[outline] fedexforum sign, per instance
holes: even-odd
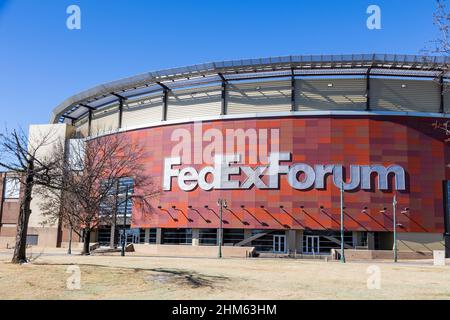
[[[278,189],[280,185],[280,175],[287,175],[287,181],[291,187],[298,190],[319,189],[324,189],[326,185],[326,179],[328,175],[332,175],[334,185],[341,189],[344,167],[340,164],[318,165],[311,166],[303,163],[296,163],[289,166],[280,163],[291,161],[291,153],[270,153],[268,165],[254,167],[239,165],[240,159],[240,154],[222,155],[216,155],[214,159],[214,166],[207,166],[198,171],[194,167],[174,168],[182,165],[181,157],[173,157],[165,159],[164,169],[163,190],[168,191],[172,190],[172,180],[175,180],[182,191],[192,191],[198,187],[206,191],[212,190],[249,189],[253,187],[260,189]],[[350,191],[359,188],[366,190],[372,190],[372,176],[376,174],[378,178],[377,189],[382,190],[389,190],[389,177],[395,178],[394,189],[399,190],[405,190],[405,171],[401,166],[393,165],[386,167],[382,165],[350,165],[350,179],[344,179],[350,182],[343,182],[344,190]]]

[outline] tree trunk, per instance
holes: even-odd
[[[91,230],[87,228],[85,230],[84,228],[84,233],[83,238],[84,236],[83,242],[84,240],[83,247],[82,255],[90,255],[90,236]]]
[[[28,164],[27,174],[26,178],[25,187],[24,197],[21,204],[20,209],[17,226],[15,246],[12,262],[14,264],[27,263],[26,250],[26,245],[29,218],[31,214],[31,209],[32,193],[34,181],[34,162],[31,160]]]
[[[70,255],[72,254],[72,237],[73,233],[72,226],[70,228],[69,239],[68,250],[67,254]]]
[[[110,247],[111,249],[115,249],[117,247],[116,244],[116,220],[114,216],[112,223],[111,223],[110,240]]]
[[[117,228],[117,220],[118,204],[119,184],[119,178],[116,183],[115,192],[114,197],[115,195],[115,206],[113,209],[112,215],[112,219],[110,235],[110,248],[112,249],[116,249],[117,247],[117,240],[116,242],[117,234],[116,230]]]

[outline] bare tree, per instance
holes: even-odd
[[[41,135],[32,137],[28,137],[23,130],[15,130],[11,131],[5,130],[5,132],[0,134],[0,167],[15,173],[19,180],[24,190],[22,194],[19,214],[18,219],[14,253],[12,259],[12,263],[23,263],[27,261],[26,254],[26,244],[28,224],[31,213],[31,205],[33,189],[36,185],[42,185],[46,184],[51,180],[50,177],[54,175],[60,166],[55,159],[45,156],[46,153],[41,152],[44,148],[48,148],[56,142],[54,133],[50,131]]]
[[[433,24],[436,28],[437,33],[433,40],[428,41],[424,47],[419,51],[424,55],[448,55],[450,52],[450,37],[449,30],[450,14],[448,11],[447,0],[435,0],[435,10],[433,14]],[[429,58],[424,57],[426,63]]]
[[[71,227],[76,233],[83,237],[83,254],[90,254],[90,233],[101,225],[111,225],[115,229],[115,222],[120,204],[119,196],[122,191],[118,189],[120,179],[128,178],[132,179],[133,203],[145,213],[152,210],[149,200],[160,192],[154,186],[151,176],[146,173],[143,163],[146,155],[142,147],[125,135],[108,135],[84,141],[79,140],[70,146],[65,156],[63,144],[55,152],[53,158],[65,157],[56,162],[64,165],[58,171],[61,175],[51,179],[53,183],[43,186],[40,190],[47,200],[40,206],[44,215],[51,221],[61,221],[63,225]],[[54,181],[59,181],[59,185],[55,185]]]
[[[438,54],[442,56],[448,56],[450,53],[450,31],[449,27],[450,19],[450,13],[448,10],[447,4],[448,4],[446,0],[435,0],[436,9],[433,15],[433,23],[437,29],[438,33],[437,39],[431,41],[431,49],[429,46],[422,50],[423,53],[428,54]],[[438,120],[432,126],[437,130],[441,130],[446,136],[450,136],[450,125],[449,121]],[[444,64],[440,77],[446,77],[449,71],[449,65]],[[444,91],[448,93],[448,84],[444,81]],[[449,142],[450,139],[446,138],[445,142]],[[437,83],[441,81],[440,79],[436,79]]]
[[[70,236],[68,253],[71,253],[72,245],[72,233],[76,233],[81,239],[82,235],[81,231],[82,221],[78,217],[78,213],[82,211],[79,203],[76,198],[72,196],[69,192],[65,192],[58,188],[51,188],[39,186],[36,192],[46,201],[42,201],[39,206],[41,213],[46,219],[42,224],[49,224],[51,225],[58,224],[63,228],[70,230]]]
[[[433,41],[434,45],[434,49],[433,52],[447,55],[450,53],[449,32],[450,13],[449,13],[447,8],[447,4],[445,0],[436,0],[436,10],[433,16],[434,18],[434,24],[438,29],[439,35],[437,39]]]
[[[449,121],[443,121],[445,122],[440,121],[436,121],[433,123],[433,127],[438,130],[441,130],[446,136],[450,136],[450,125]],[[445,141],[446,142],[450,142],[450,138],[446,138]]]

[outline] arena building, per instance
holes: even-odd
[[[261,253],[293,254],[327,254],[340,246],[340,190],[344,179],[344,210],[345,248],[370,252],[393,249],[393,200],[395,195],[399,251],[426,255],[449,246],[450,224],[449,202],[450,155],[445,131],[437,129],[433,124],[447,122],[450,108],[447,67],[450,60],[440,57],[372,54],[368,55],[291,56],[210,63],[147,73],[98,86],[69,98],[53,110],[50,126],[31,126],[30,131],[57,126],[61,139],[93,139],[106,134],[127,135],[144,144],[149,155],[143,162],[161,190],[151,214],[144,214],[130,204],[127,236],[129,241],[154,248],[175,247],[178,252],[217,246],[220,224],[218,198],[228,201],[222,217],[224,247],[254,247]],[[61,246],[67,239],[67,234],[57,226],[42,226],[38,206],[34,203],[30,231],[30,243],[38,245]],[[0,237],[5,244],[13,235],[17,193],[4,191],[0,214]],[[203,154],[219,136],[224,142],[218,144],[224,149],[207,162]],[[109,245],[110,226],[103,226],[94,235],[94,242]],[[14,184],[4,174],[3,189],[10,190]],[[189,146],[179,157],[173,155],[174,148],[182,148]],[[240,140],[244,150],[228,149],[229,145],[239,146]],[[186,135],[192,140],[182,141]]]

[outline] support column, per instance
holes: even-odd
[[[370,76],[371,68],[368,68],[366,75],[366,111],[370,111],[371,110],[370,103]]]
[[[440,107],[439,111],[440,113],[444,113],[445,112],[444,107],[444,101],[445,87],[444,78],[442,74],[439,79],[440,89]]]
[[[296,233],[296,243],[297,253],[303,253],[303,230],[297,230]]]
[[[145,244],[149,244],[150,242],[150,230],[151,229],[147,228],[145,230],[145,240],[144,238]]]
[[[356,247],[360,246],[361,241],[359,240],[361,240],[361,236],[360,232],[354,231],[352,233],[352,244],[354,249],[356,249]]]
[[[162,243],[162,228],[157,228],[156,231],[156,243],[157,245],[161,245]]]
[[[291,110],[292,112],[297,111],[296,102],[296,82],[293,69],[292,70],[291,87]]]
[[[0,173],[1,184],[0,185],[0,235],[1,233],[1,229],[3,225],[2,220],[3,222],[3,209],[5,200],[4,197],[5,192],[4,192],[6,185],[6,179],[7,177],[6,173]]]
[[[92,132],[92,111],[93,110],[89,109],[88,116],[88,136],[91,136]]]
[[[220,73],[218,73],[218,76],[221,78],[222,82],[221,102],[221,115],[226,115],[227,113],[227,95],[228,83],[225,77]]]
[[[168,98],[169,90],[165,89],[164,88],[163,95],[163,108],[162,121],[167,121],[168,107]]]
[[[216,245],[219,246],[219,238],[221,234],[222,238],[222,241],[223,240],[223,230],[225,229],[222,229],[222,236],[220,230],[218,227],[216,230],[217,237],[216,235]],[[223,245],[223,241],[222,242],[222,246]]]
[[[119,108],[118,117],[119,115],[118,124],[118,129],[120,130],[122,128],[123,118],[123,113],[124,99],[120,98],[119,101]]]
[[[446,256],[447,259],[450,258],[450,234],[445,234],[444,237],[444,242],[445,246]]]
[[[221,115],[226,115],[227,113],[227,83],[224,81],[222,81],[222,85],[221,102]]]
[[[287,253],[291,255],[293,255],[295,254],[297,250],[297,246],[296,235],[297,234],[296,230],[287,230],[286,233],[286,237]]]
[[[119,103],[118,114],[118,129],[119,131],[122,127],[123,121],[123,113],[124,101],[128,99],[127,98],[122,96],[122,95],[112,92],[110,94],[118,98]]]
[[[199,241],[200,235],[200,229],[192,229],[192,246],[198,246],[200,245]]]
[[[369,250],[375,250],[375,239],[374,232],[368,232],[367,235],[367,245]]]

